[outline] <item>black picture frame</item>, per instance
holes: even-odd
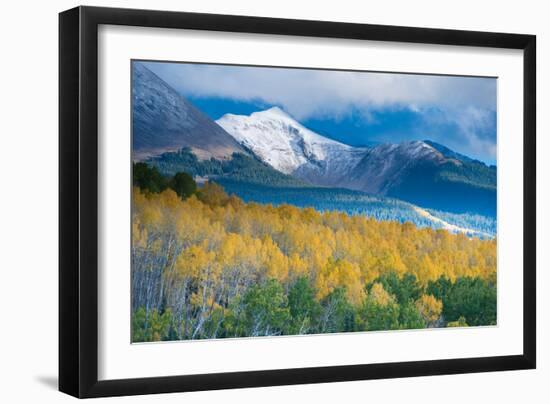
[[[269,18],[110,8],[78,7],[59,14],[59,285],[59,390],[79,398],[283,385],[495,371],[536,368],[536,199],[536,37],[532,35],[480,32]],[[524,192],[523,277],[523,354],[507,356],[289,369],[98,381],[98,163],[98,28],[99,24],[168,28],[350,39],[516,49],[523,50],[524,70],[523,85]]]

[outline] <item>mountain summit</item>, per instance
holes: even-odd
[[[316,185],[332,186],[338,183],[362,158],[366,149],[352,147],[322,136],[306,128],[279,107],[274,107],[267,110],[253,113],[249,116],[228,114],[215,121],[243,146],[252,152],[261,160],[281,172],[292,175]]]

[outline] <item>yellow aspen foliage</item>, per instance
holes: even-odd
[[[207,251],[207,242],[204,242],[200,245],[191,246],[187,249],[183,250],[176,260],[176,267],[178,275],[182,277],[189,277],[200,278],[204,273],[206,268],[211,265],[215,254]]]
[[[416,308],[427,324],[432,324],[438,320],[440,316],[443,307],[442,302],[431,295],[422,295],[416,302]]]
[[[363,283],[361,278],[360,269],[358,265],[345,260],[336,260],[338,261],[329,260],[325,266],[318,272],[315,283],[318,293],[318,299],[322,299],[339,287],[345,288],[349,301],[357,305],[363,300],[364,296]]]
[[[293,280],[299,278],[308,276],[308,266],[305,260],[301,258],[299,254],[294,253],[289,257],[288,262],[288,269],[289,277]]]
[[[446,325],[440,318],[444,303],[428,293],[439,295],[443,287],[460,297],[466,287],[484,288],[476,291],[475,310],[481,304],[484,324],[491,324],[496,316],[496,293],[497,241],[477,238],[390,221],[380,221],[360,215],[351,216],[337,211],[318,212],[314,209],[285,205],[276,206],[245,202],[234,196],[229,196],[215,183],[206,183],[197,193],[183,200],[171,189],[156,194],[133,189],[132,230],[132,330],[135,341],[148,341],[170,338],[187,339],[302,333],[413,328]],[[447,326],[479,325],[478,314],[459,306],[448,314],[445,306]],[[448,294],[440,296],[447,303]]]
[[[261,244],[263,265],[266,267],[266,276],[271,279],[276,279],[281,282],[287,281],[289,274],[289,266],[288,259],[281,251],[269,236],[265,236],[262,240]]]
[[[365,298],[364,287],[364,283],[361,278],[359,266],[355,263],[350,262],[346,260],[341,260],[338,264],[337,268],[338,278],[338,286],[344,287],[347,293],[349,301],[353,304],[357,305]]]
[[[325,265],[317,272],[315,281],[315,285],[317,292],[317,299],[320,300],[324,298],[332,292],[338,285],[338,269],[336,264],[332,260]]]
[[[352,217],[336,212],[321,213],[286,205],[277,207],[254,204],[243,204],[234,198],[223,207],[218,204],[225,199],[214,186],[207,194],[210,205],[194,197],[182,201],[174,192],[168,190],[158,195],[134,192],[133,242],[135,246],[144,246],[145,242],[156,234],[173,234],[175,244],[187,248],[207,240],[218,261],[234,261],[238,249],[243,259],[250,261],[250,251],[245,254],[244,249],[263,248],[265,273],[285,280],[287,268],[290,279],[296,275],[292,271],[312,277],[326,266],[330,258],[334,261],[343,260],[359,268],[361,281],[368,282],[387,272],[394,272],[401,276],[407,273],[414,273],[423,286],[443,275],[452,280],[464,276],[492,278],[496,271],[496,241],[475,239],[442,231],[436,231],[390,222],[380,222],[364,217]]]
[[[390,304],[395,303],[395,298],[391,294],[386,291],[381,283],[375,282],[372,286],[369,292],[369,298],[375,303],[381,306],[386,306]]]
[[[389,273],[394,273],[400,278],[412,273],[422,287],[444,276],[452,282],[461,277],[476,277],[496,282],[496,240],[472,238],[439,230],[417,227],[409,223],[385,222],[362,216],[352,216],[339,212],[319,212],[311,208],[302,209],[288,205],[275,206],[244,202],[235,197],[227,196],[220,186],[208,183],[197,194],[183,200],[171,189],[155,194],[133,189],[132,233],[133,258],[138,271],[157,271],[167,277],[164,285],[185,279],[194,294],[193,301],[202,307],[209,302],[215,305],[234,297],[250,286],[275,278],[287,289],[299,278],[307,278],[316,289],[316,299],[323,299],[337,288],[344,288],[350,302],[357,305],[363,299],[366,285]],[[416,303],[426,321],[435,321],[441,313],[441,303],[432,296],[422,296]],[[385,304],[394,298],[376,282],[369,292],[371,297]],[[189,298],[167,288],[167,300],[183,303]],[[177,307],[175,315],[184,316]]]
[[[425,255],[421,258],[417,274],[417,278],[420,280],[421,284],[426,285],[429,281],[433,281],[440,277],[442,273],[441,269],[436,266],[433,261],[430,255]]]

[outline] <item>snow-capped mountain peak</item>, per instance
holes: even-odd
[[[216,121],[219,125],[235,138],[239,143],[250,150],[263,161],[279,171],[288,174],[294,173],[298,170],[302,171],[334,169],[343,164],[347,166],[358,162],[360,157],[357,149],[322,136],[306,128],[279,107],[273,107],[264,111],[255,112],[248,116],[227,114]]]
[[[279,118],[283,118],[293,120],[293,119],[289,114],[279,107],[275,106],[263,111],[258,111],[251,114],[251,115],[255,116],[268,117]]]

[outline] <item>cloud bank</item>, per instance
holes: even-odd
[[[496,79],[482,78],[361,72],[352,72],[294,69],[148,62],[147,66],[175,89],[185,95],[195,97],[216,97],[244,101],[258,101],[268,104],[281,106],[298,120],[317,119],[340,119],[351,113],[358,113],[368,121],[373,114],[387,109],[407,109],[422,115],[428,124],[440,124],[454,125],[463,134],[465,142],[480,155],[495,156],[496,133],[494,118],[496,110]]]

